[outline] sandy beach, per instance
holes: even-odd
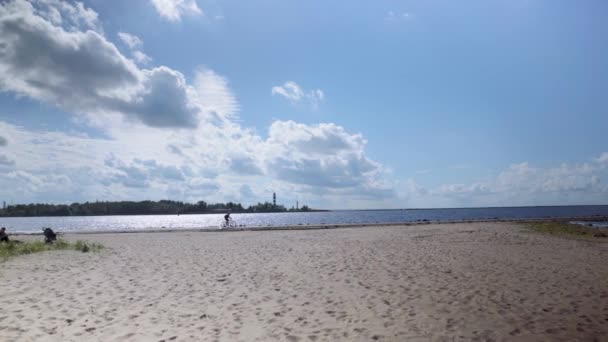
[[[391,341],[601,341],[608,336],[608,243],[598,243],[541,235],[527,231],[513,223],[465,223],[433,225],[373,227],[291,231],[187,232],[66,235],[67,240],[84,239],[104,244],[107,249],[99,253],[60,251],[17,257],[0,264],[0,336],[2,341]]]

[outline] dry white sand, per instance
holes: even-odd
[[[110,249],[102,253],[52,252],[15,258],[0,264],[0,341],[299,341],[440,341],[444,340],[581,341],[606,340],[608,335],[608,244],[572,240],[529,233],[511,223],[475,223],[393,227],[377,227],[306,231],[206,232],[109,234],[66,236],[69,240],[86,239],[102,243]]]

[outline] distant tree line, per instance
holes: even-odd
[[[298,209],[292,208],[288,209],[281,205],[274,205],[270,202],[258,203],[245,208],[239,203],[230,202],[224,203],[208,203],[204,201],[199,201],[195,203],[188,203],[179,201],[165,200],[158,201],[138,201],[96,202],[74,203],[69,205],[57,204],[44,204],[40,203],[9,205],[4,209],[0,209],[0,216],[10,217],[23,216],[84,216],[107,215],[151,215],[174,214],[200,214],[226,212],[230,209],[234,213],[254,213],[300,211],[313,211],[309,207],[305,205]]]

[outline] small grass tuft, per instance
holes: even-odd
[[[79,240],[73,243],[60,239],[51,244],[46,244],[41,241],[11,241],[7,243],[0,243],[0,261],[3,261],[11,257],[47,251],[60,250],[75,250],[87,253],[91,251],[95,252],[104,249],[104,245]]]
[[[79,240],[75,242],[73,246],[75,250],[78,250],[85,253],[91,251],[95,252],[100,250],[104,248],[104,246],[100,244],[87,242],[82,240]]]
[[[543,221],[541,222],[536,222],[528,223],[527,227],[536,232],[554,235],[589,238],[603,238],[608,237],[608,234],[599,229],[566,222],[552,221]]]

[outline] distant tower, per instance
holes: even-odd
[[[3,210],[7,209],[6,208],[6,203],[7,202],[3,201]]]
[[[296,210],[299,210],[299,203],[300,202],[296,201]]]
[[[276,207],[276,193],[273,192],[273,207]]]

